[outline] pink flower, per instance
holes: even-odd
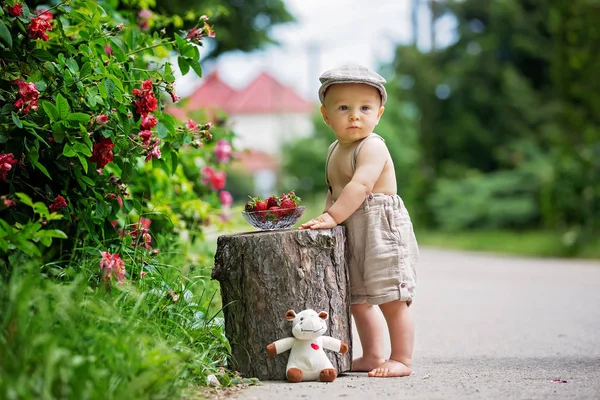
[[[200,18],[201,20],[206,21],[210,18],[209,17],[205,15],[202,15]]]
[[[107,281],[111,279],[114,274],[119,284],[122,285],[126,278],[125,271],[125,267],[124,263],[119,254],[112,255],[108,252],[101,252],[102,257],[99,264],[101,270],[103,275],[103,279]]]
[[[148,9],[140,9],[138,13],[138,17],[145,20],[150,19],[153,15],[152,11]]]
[[[206,35],[207,36],[213,38],[216,36],[214,31],[211,26],[207,23],[205,21],[203,28],[203,30]]]
[[[147,272],[145,271],[141,271],[140,274],[140,278],[144,278],[147,274]]]
[[[37,10],[36,11],[36,15],[38,15],[38,18],[43,19],[41,20],[49,21],[53,20],[53,14],[46,8],[41,8]]]
[[[222,163],[226,163],[230,160],[232,153],[232,147],[228,141],[224,139],[222,139],[217,142],[215,149],[215,155],[218,162]]]
[[[210,167],[203,167],[201,170],[202,178],[202,182],[204,185],[209,184],[212,188],[212,189],[216,191],[220,190],[224,188],[226,183],[226,173],[223,171],[216,172]]]
[[[104,51],[106,55],[111,56],[112,56],[113,52],[112,48],[111,48],[110,44],[106,44],[105,48],[104,46]]]
[[[116,27],[119,31],[123,31],[122,30],[124,27],[124,23],[119,23],[121,24],[116,25]]]
[[[14,158],[13,153],[1,153],[0,156],[0,179],[1,181],[5,181],[13,165],[17,163],[17,160]]]
[[[224,190],[219,193],[219,196],[222,206],[226,207],[230,206],[233,202],[233,198],[230,192]]]
[[[152,131],[148,130],[143,130],[139,132],[138,137],[140,137],[141,138],[144,145],[147,146],[150,144],[151,139],[153,135]]]
[[[147,162],[154,158],[160,159],[161,158],[160,145],[160,139],[158,138],[154,138],[154,140],[151,146],[151,148],[148,152],[146,156],[145,161]]]
[[[51,212],[55,212],[60,210],[68,206],[67,202],[63,196],[59,195],[55,199],[53,203],[48,207]]]
[[[14,106],[18,109],[22,109],[24,114],[28,114],[31,109],[37,110],[38,106],[39,91],[37,89],[35,83],[30,83],[20,80],[16,80],[19,90]]]
[[[185,124],[186,128],[190,131],[196,131],[198,128],[198,124],[194,121],[191,119],[185,122]]]
[[[173,91],[169,92],[169,93],[171,96],[172,102],[175,103],[179,101],[180,99],[180,97]]]
[[[31,24],[27,27],[28,33],[29,38],[36,39],[41,39],[46,42],[49,38],[49,37],[46,31],[51,31],[52,27],[48,19],[41,16],[36,18],[31,18]]]
[[[16,3],[11,7],[9,7],[9,15],[12,17],[17,17],[22,14],[22,4],[18,3]]]
[[[141,121],[141,127],[143,130],[147,130],[151,129],[157,125],[157,118],[153,115],[143,115]]]
[[[8,199],[4,199],[4,205],[8,208],[14,207],[16,206],[16,202],[14,200]]]
[[[101,125],[106,124],[109,120],[109,116],[106,114],[101,114],[97,116],[96,119],[95,118],[97,124]]]

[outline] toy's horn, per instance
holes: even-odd
[[[328,316],[328,313],[324,311],[322,311],[317,315],[323,320],[327,320]]]
[[[295,319],[296,315],[294,310],[288,310],[285,315],[285,319],[289,321],[291,321]]]

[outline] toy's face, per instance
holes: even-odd
[[[323,335],[327,328],[326,320],[328,316],[325,312],[318,313],[312,310],[305,310],[298,313],[293,320],[292,335],[298,339],[305,340],[313,339]]]

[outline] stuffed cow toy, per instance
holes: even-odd
[[[286,375],[289,382],[313,381],[332,382],[336,379],[337,373],[324,350],[328,349],[343,354],[348,351],[348,344],[338,339],[323,335],[327,328],[326,321],[329,315],[323,311],[319,313],[309,308],[296,314],[292,309],[286,312],[285,319],[293,322],[292,332],[293,336],[278,340],[265,347],[270,357],[291,350],[286,369]]]

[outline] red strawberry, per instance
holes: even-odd
[[[269,209],[275,206],[279,206],[279,200],[277,196],[273,195],[272,195],[266,200],[267,202],[267,208]]]
[[[275,206],[268,208],[268,214],[269,220],[271,220],[274,222],[278,222],[281,215],[280,207],[276,206]]]
[[[263,211],[267,210],[267,202],[266,202],[262,200],[259,200],[255,202],[253,209],[253,211]]]
[[[296,203],[291,199],[287,198],[283,200],[282,200],[280,205],[281,211],[281,215],[287,215],[293,212],[293,209],[296,208]]]

